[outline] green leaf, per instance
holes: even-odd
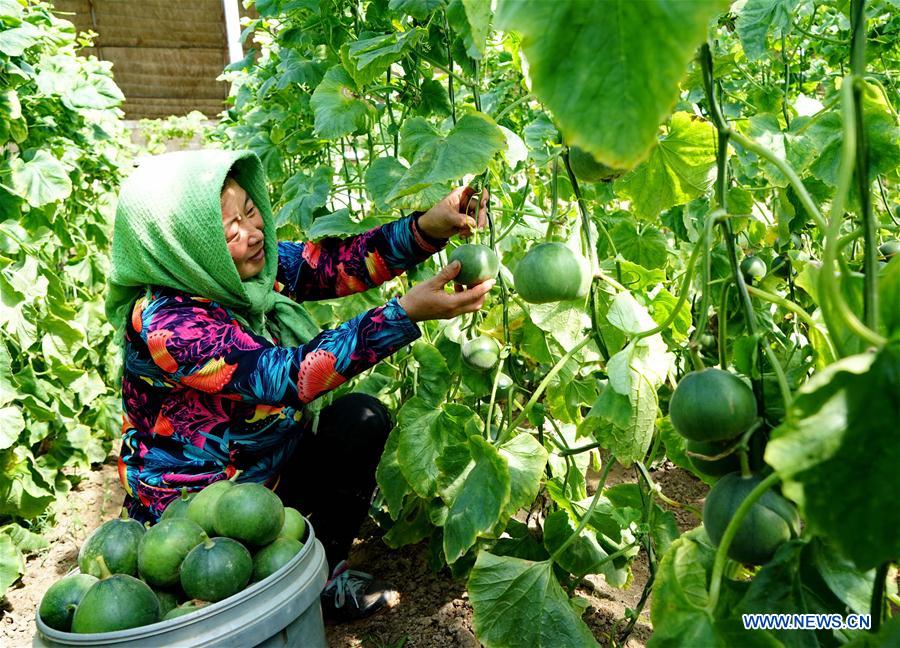
[[[679,95],[679,83],[705,36],[708,22],[730,4],[727,0],[694,1],[668,0],[584,2],[579,0],[503,0],[498,7],[496,21],[501,28],[518,32],[522,35],[521,47],[527,59],[533,91],[554,114],[568,143],[586,149],[599,161],[614,168],[631,169],[645,157],[655,142],[658,126],[669,114]]]
[[[366,232],[381,225],[381,221],[373,217],[368,217],[358,221],[351,220],[349,209],[342,208],[332,213],[321,216],[315,219],[307,232],[309,239],[315,241],[330,237],[346,237]]]
[[[384,542],[390,547],[395,549],[410,544],[416,543],[428,537],[431,533],[433,528],[426,502],[417,498],[413,498],[406,505],[395,523],[384,537]]]
[[[11,187],[18,196],[24,198],[32,207],[38,207],[67,198],[72,190],[72,184],[65,166],[45,150],[38,150],[29,162],[25,162],[19,157],[15,157],[10,161]]]
[[[343,67],[338,65],[331,68],[327,71],[322,81],[316,88],[310,100],[310,105],[315,115],[315,131],[318,135],[327,139],[336,139],[350,134],[367,126],[370,117],[374,112],[374,107],[359,95],[354,81]]]
[[[896,422],[900,417],[900,343],[894,342],[875,355],[865,354],[844,358],[816,374],[800,389],[784,423],[774,430],[764,458],[782,476],[784,493],[799,505],[810,528],[826,536],[861,569],[867,570],[900,555],[900,509],[895,504],[896,493],[900,491],[900,444],[884,442],[896,435]]]
[[[538,494],[548,458],[548,454],[545,448],[530,434],[520,434],[505,442],[499,448],[500,455],[507,461],[510,478],[510,494],[508,503],[503,514],[504,518],[511,517],[522,508],[529,506],[534,502]]]
[[[562,553],[557,557],[557,561],[560,566],[574,575],[579,577],[600,571],[603,562],[608,556],[597,540],[596,532],[592,528],[585,527],[581,532],[578,538],[570,543]],[[546,518],[544,525],[544,545],[549,553],[553,554],[574,532],[577,526],[577,521],[572,519],[566,510],[557,510]]]
[[[707,588],[715,553],[702,527],[698,527],[683,535],[673,542],[659,564],[651,607],[651,616],[654,632],[647,644],[649,648],[692,646],[738,646],[752,648],[758,646],[782,646],[766,631],[746,632],[739,620],[717,610],[715,615],[709,614],[705,609],[709,599]],[[722,596],[719,600],[721,609],[726,596]],[[724,590],[728,581],[722,581]]]
[[[0,18],[9,18],[18,19],[22,17],[24,9],[23,5],[17,0],[0,0]],[[2,596],[2,592],[0,592],[0,596]]]
[[[301,171],[297,173],[284,183],[282,198],[286,201],[278,213],[276,221],[279,226],[288,223],[295,223],[305,230],[311,226],[314,212],[324,206],[330,194],[333,171],[332,167],[319,166],[311,175],[307,175]]]
[[[418,373],[416,377],[416,395],[435,408],[444,401],[450,388],[451,381],[446,362],[437,348],[430,344],[419,341],[413,347],[413,354],[419,366]]]
[[[0,597],[4,596],[7,590],[25,571],[25,562],[22,554],[8,535],[4,534],[0,534]]]
[[[376,477],[378,485],[385,499],[392,519],[397,520],[401,512],[404,497],[412,490],[403,475],[399,464],[398,451],[400,432],[400,427],[395,427],[390,433],[376,471]]]
[[[557,581],[550,561],[535,562],[512,557],[500,557],[481,550],[468,580],[468,590],[474,613],[473,622],[479,640],[488,648],[504,646],[529,646],[534,647],[571,646],[585,647],[598,645],[590,631]]]
[[[426,210],[438,202],[451,190],[448,182],[429,186],[420,192],[409,195],[399,199],[393,204],[388,204],[387,199],[393,189],[401,180],[408,169],[394,157],[382,157],[375,160],[366,171],[365,178],[366,188],[377,208],[385,210],[395,207],[403,209]]]
[[[671,316],[678,299],[667,290],[663,288],[658,292],[649,305],[649,309],[654,321],[659,326]],[[669,325],[668,330],[676,341],[686,340],[692,324],[689,299],[686,299],[682,304],[673,322]]]
[[[424,119],[414,118],[405,124],[401,134],[402,141],[401,154],[412,160],[409,168],[387,197],[388,203],[393,203],[400,198],[420,192],[432,185],[454,181],[465,174],[476,174],[483,171],[496,153],[501,152],[506,147],[506,140],[502,132],[492,119],[482,113],[473,113],[462,116],[445,138],[435,135],[433,130],[423,127]]]
[[[584,310],[583,299],[530,305],[528,314],[535,326],[552,336],[566,350],[570,349],[583,339],[584,330],[590,327],[590,317]]]
[[[0,52],[10,57],[15,57],[22,56],[25,50],[39,42],[44,34],[41,30],[32,24],[24,21],[19,27],[17,27],[0,31]]]
[[[47,483],[35,465],[34,459],[28,449],[18,446],[12,449],[12,456],[7,457],[7,465],[5,469],[4,479],[0,483],[0,515],[14,516],[28,519],[38,516],[53,502],[54,496],[52,485]]]
[[[545,113],[539,113],[535,119],[524,127],[522,132],[523,138],[529,150],[529,155],[536,165],[542,166],[550,160],[554,148],[558,147],[559,134],[556,127]]]
[[[445,0],[390,0],[389,9],[393,12],[410,15],[420,21],[424,21],[438,8],[445,6]]]
[[[459,478],[440,493],[449,508],[444,527],[443,545],[447,563],[453,563],[467,552],[474,544],[478,536],[487,533],[497,524],[510,496],[510,473],[505,461],[494,447],[479,435],[469,437],[468,446],[471,456],[471,463]]]
[[[23,554],[34,553],[50,547],[49,542],[42,536],[33,532],[18,524],[14,523],[0,527],[0,534],[5,534],[12,539],[14,543]]]
[[[462,2],[469,25],[473,42],[479,53],[483,55],[485,50],[486,40],[490,32],[490,27],[492,15],[490,0],[462,0]]]
[[[870,177],[889,174],[900,165],[900,151],[895,143],[900,139],[900,128],[881,92],[876,86],[867,83],[863,95],[863,120],[865,127]],[[832,186],[836,184],[840,165],[843,136],[843,125],[840,110],[834,109],[818,118],[811,124],[806,132],[806,136],[817,154],[808,169],[816,178]]]
[[[345,45],[341,50],[341,58],[345,69],[355,81],[359,88],[370,83],[386,71],[391,63],[400,59],[408,49],[413,48],[424,32],[421,28],[414,28],[402,33],[395,32],[355,41]]]
[[[414,396],[404,404],[398,414],[400,433],[398,445],[398,461],[403,475],[413,489],[420,497],[429,498],[435,495],[439,470],[436,462],[447,447],[454,443],[465,443],[471,434],[479,434],[479,425],[475,413],[467,407],[456,404],[445,404],[442,408],[436,407],[419,396]]]
[[[666,238],[658,228],[651,226],[644,227],[639,232],[636,224],[630,221],[621,221],[613,227],[610,233],[617,250],[623,257],[637,264],[649,269],[661,268],[666,264],[668,257]]]
[[[767,36],[774,29],[778,38],[790,31],[792,14],[800,0],[748,0],[739,13],[736,23],[737,32],[741,40],[747,58],[752,61],[761,57],[765,53]]]
[[[17,440],[20,434],[25,428],[25,422],[19,407],[14,406],[0,407],[0,450],[11,447]]]
[[[687,113],[679,112],[672,116],[669,129],[653,149],[645,162],[617,183],[623,193],[634,201],[633,210],[639,218],[653,220],[663,211],[673,206],[684,204],[707,191],[711,183],[711,171],[715,164],[715,130],[709,122],[698,120]]]

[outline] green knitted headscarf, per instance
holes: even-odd
[[[265,176],[260,160],[251,151],[199,150],[170,153],[149,158],[140,165],[123,184],[120,192],[114,230],[106,312],[121,341],[124,336],[125,324],[135,300],[148,291],[150,286],[163,286],[215,301],[231,309],[236,318],[251,331],[270,340],[274,337],[284,346],[295,346],[308,341],[320,330],[302,306],[273,290],[277,269],[277,240]],[[224,181],[229,171],[251,198],[262,216],[264,225],[265,266],[256,276],[242,281],[227,246],[222,221],[220,198]]]

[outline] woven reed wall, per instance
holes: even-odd
[[[74,23],[78,31],[92,30],[98,34],[94,47],[81,53],[113,62],[114,79],[125,95],[124,111],[128,119],[154,118],[185,114],[197,109],[209,117],[214,117],[223,110],[229,84],[216,80],[228,62],[224,13],[221,0],[54,0],[56,14]],[[247,13],[239,2],[242,17]]]

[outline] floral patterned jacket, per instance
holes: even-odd
[[[166,288],[152,287],[150,297],[136,300],[126,331],[126,357],[123,381],[123,440],[119,461],[119,475],[127,494],[126,503],[132,518],[154,521],[185,486],[191,492],[239,473],[239,481],[273,482],[283,461],[294,451],[302,433],[301,416],[304,405],[382,360],[422,335],[395,298],[332,329],[324,330],[302,347],[281,347],[244,329],[233,317],[229,309],[213,301]],[[315,243],[278,242],[277,290],[297,301],[325,299],[361,292],[381,284],[425,260],[447,242],[424,235],[412,215],[348,239],[328,239]]]

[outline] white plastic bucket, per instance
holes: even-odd
[[[327,648],[322,612],[319,597],[329,574],[324,549],[313,533],[311,525],[307,524],[308,532],[307,541],[299,553],[291,561],[269,577],[224,600],[211,604],[195,612],[167,621],[116,632],[83,634],[63,632],[49,628],[36,613],[37,632],[32,645],[36,648],[83,646],[107,646],[139,648],[166,647],[223,647],[244,648],[251,646],[266,648],[286,647]]]

